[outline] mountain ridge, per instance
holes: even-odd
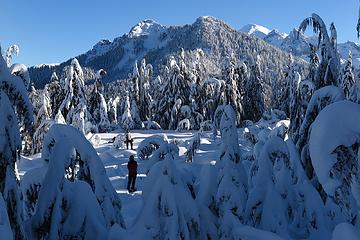
[[[133,66],[134,62],[146,58],[147,62],[152,64],[154,68],[154,74],[159,74],[161,66],[165,65],[167,57],[175,54],[182,49],[189,51],[198,49],[202,49],[213,64],[218,66],[217,73],[221,70],[222,61],[232,55],[237,55],[238,59],[249,54],[251,47],[253,49],[251,54],[258,54],[263,50],[274,52],[283,58],[287,57],[288,53],[284,52],[260,39],[241,32],[219,19],[209,16],[203,16],[197,18],[194,23],[180,26],[164,26],[153,20],[143,20],[132,27],[129,32],[122,35],[111,40],[103,39],[98,42],[88,51],[75,57],[79,60],[80,64],[84,67],[84,71],[86,80],[92,80],[97,70],[103,68],[109,73],[104,79],[105,82],[110,82],[121,79],[127,78]],[[45,65],[30,67],[29,69],[30,75],[34,82],[36,87],[42,88],[49,80],[53,71],[61,76],[63,68],[70,64],[71,58],[66,61],[57,65]]]

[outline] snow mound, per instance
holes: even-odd
[[[341,223],[336,226],[333,232],[332,240],[339,240],[343,239],[350,240],[356,240],[360,238],[360,231],[357,229],[352,225],[348,223]]]

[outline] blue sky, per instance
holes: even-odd
[[[0,18],[1,25],[0,36],[0,43],[4,49],[14,43],[20,46],[20,55],[13,60],[30,66],[42,63],[54,63],[61,62],[89,50],[97,42],[101,39],[112,39],[122,35],[127,32],[138,22],[144,19],[151,18],[164,25],[180,25],[193,23],[198,16],[209,15],[222,19],[233,27],[237,29],[248,23],[256,23],[267,27],[271,29],[275,28],[283,32],[289,32],[292,28],[297,27],[302,20],[313,12],[318,13],[328,25],[334,21],[338,31],[339,43],[348,40],[358,42],[355,29],[360,4],[358,0],[300,0],[296,1],[286,0],[185,0],[178,1],[164,0],[143,1],[115,0],[88,1],[83,0],[0,0],[0,7],[1,11]]]

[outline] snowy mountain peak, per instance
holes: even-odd
[[[260,38],[263,38],[271,32],[272,31],[263,26],[255,24],[249,24],[247,25],[246,25],[239,30],[242,32],[244,32],[250,35],[253,35]]]
[[[288,36],[288,34],[281,32],[280,32],[276,29],[273,30],[267,34],[268,37],[273,36],[278,36],[284,39]]]
[[[145,35],[149,35],[155,32],[158,32],[164,29],[165,27],[162,25],[151,19],[147,19],[140,22],[133,27],[128,34],[129,37],[137,37]]]
[[[210,16],[201,16],[195,21],[208,22],[213,22],[220,21],[214,17]]]

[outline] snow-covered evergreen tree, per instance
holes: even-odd
[[[165,66],[163,83],[159,92],[155,97],[155,100],[157,104],[155,119],[162,127],[172,129],[176,129],[178,121],[173,118],[174,116],[173,111],[176,104],[180,99],[182,105],[188,105],[189,98],[190,94],[190,86],[191,82],[190,75],[184,61],[183,57],[180,57],[179,61],[176,61],[175,57],[171,56],[168,60],[166,68]],[[180,109],[180,106],[175,108]]]
[[[110,124],[108,113],[108,107],[103,94],[104,94],[104,87],[101,78],[107,73],[102,69],[96,73],[96,76],[95,81],[93,85],[93,90],[89,99],[89,111],[92,116],[92,121],[94,125],[96,125],[99,132],[105,132],[109,130]]]
[[[350,51],[349,54],[347,61],[345,63],[341,72],[341,76],[340,85],[343,90],[344,90],[345,98],[349,100],[350,98],[350,93],[351,89],[355,83],[355,78],[353,73],[352,58],[352,54]]]
[[[231,105],[226,105],[221,120],[220,128],[222,141],[220,151],[220,158],[217,164],[219,171],[216,198],[217,207],[219,212],[219,239],[228,239],[233,235],[232,231],[236,225],[244,222],[244,212],[246,204],[248,192],[247,178],[246,173],[240,158],[240,151],[238,141],[238,137],[235,122],[236,117]]]
[[[317,89],[327,85],[336,85],[339,78],[340,70],[340,59],[339,55],[337,51],[337,35],[335,27],[333,23],[330,26],[330,36],[328,33],[326,26],[321,17],[316,14],[312,14],[312,16],[307,18],[303,20],[299,27],[300,32],[304,32],[308,26],[312,27],[315,33],[318,33],[318,46],[320,47],[321,57],[318,69],[317,70],[314,83]]]
[[[133,119],[132,120],[131,109],[129,97],[127,94],[126,98],[124,112],[121,118],[121,124],[122,128],[127,130],[134,129],[135,127],[135,123]]]
[[[10,46],[9,46],[6,51],[5,60],[6,58],[6,64],[9,69],[11,66],[11,62],[13,55],[18,56],[19,52],[19,48],[18,45],[14,44]]]
[[[119,97],[114,98],[116,99],[110,98],[107,104],[108,112],[108,118],[111,125],[117,125],[118,122],[117,107],[119,103],[120,99]]]
[[[40,95],[38,90],[32,85],[30,86],[29,97],[30,101],[33,107],[33,113],[36,117],[39,110],[41,107],[42,102],[41,95]]]
[[[296,143],[296,145],[300,151],[301,157],[301,161],[307,175],[310,180],[313,180],[314,175],[313,168],[309,154],[308,149],[309,134],[311,129],[311,126],[320,112],[328,105],[335,102],[340,101],[344,99],[344,93],[340,88],[332,86],[327,86],[322,88],[315,91],[311,98],[309,103],[302,123],[299,130],[299,137]]]
[[[50,81],[47,85],[46,83],[45,89],[47,90],[49,96],[50,102],[51,107],[53,111],[52,117],[54,117],[57,113],[61,105],[63,98],[64,93],[59,81],[59,79],[55,71],[53,73],[51,76]]]
[[[19,152],[21,149],[21,142],[18,122],[24,122],[25,130],[29,131],[32,126],[33,118],[32,107],[27,95],[27,92],[22,79],[11,74],[2,56],[0,56],[0,122],[2,123],[0,129],[1,154],[0,161],[0,191],[4,199],[14,239],[24,239],[23,219],[22,210],[22,204],[16,175],[16,162],[19,157]],[[15,115],[14,109],[16,109],[16,113]]]
[[[72,124],[74,117],[78,119],[80,117],[73,114],[80,114],[80,111],[84,110],[84,115],[87,114],[86,102],[86,98],[84,88],[84,75],[81,67],[77,59],[75,57],[71,62],[71,64],[67,70],[66,75],[64,91],[65,93],[65,97],[61,104],[60,109],[68,124]],[[88,115],[83,117],[87,119]]]
[[[136,103],[139,108],[139,115],[141,120],[145,120],[150,117],[149,107],[150,107],[152,100],[152,98],[150,94],[150,81],[153,70],[152,66],[150,64],[146,64],[146,60],[144,59],[140,62],[140,66],[138,66],[137,62],[135,62],[132,79],[132,81],[134,85],[134,94]]]
[[[51,119],[52,111],[51,112],[50,100],[45,89],[42,94],[42,105],[38,113],[34,126],[35,126],[35,130],[32,143],[33,143],[32,149],[32,153],[39,153],[41,150],[43,143],[44,137],[47,132],[50,128],[53,123]]]
[[[236,116],[236,124],[239,125],[241,120],[240,116],[243,112],[241,102],[241,95],[240,95],[238,83],[239,83],[240,77],[237,70],[237,64],[233,58],[232,57],[229,61],[228,65],[225,70],[224,77],[226,84],[226,104],[230,104],[233,108],[235,112]]]
[[[324,190],[332,201],[341,209],[341,213],[347,222],[356,223],[359,216],[359,205],[360,195],[358,190],[360,185],[359,176],[359,136],[360,129],[357,123],[360,118],[360,106],[349,101],[339,101],[329,105],[320,112],[313,124],[309,139],[309,150],[312,163],[317,177]]]
[[[289,130],[290,135],[293,139],[297,139],[298,131],[298,129],[301,124],[301,115],[300,94],[300,89],[301,77],[299,73],[298,72],[294,72],[289,79],[289,98],[290,102],[289,107],[289,113],[291,125],[290,126],[290,132]]]
[[[131,103],[131,117],[134,122],[135,125],[134,126],[135,129],[141,129],[143,126],[140,116],[138,107],[135,100],[134,99]]]
[[[294,174],[294,169],[291,163],[289,151],[284,141],[280,138],[276,136],[266,141],[257,160],[253,164],[257,165],[256,171],[252,175],[253,188],[250,190],[249,199],[246,208],[246,213],[248,224],[258,228],[274,232],[286,238],[289,238],[288,226],[289,222],[288,214],[292,214],[291,204],[293,200],[293,194],[292,189],[296,181]]]
[[[265,90],[263,85],[263,81],[261,78],[262,74],[261,65],[261,59],[259,55],[254,63],[251,67],[251,73],[249,81],[247,83],[246,89],[251,89],[251,91],[246,91],[244,98],[244,111],[245,119],[258,120],[261,118],[262,114],[265,110]]]
[[[315,46],[311,44],[310,43],[310,48],[309,63],[310,61],[309,72],[308,79],[313,82],[315,82],[316,78],[317,70],[319,66],[319,57],[316,51],[317,50]]]

